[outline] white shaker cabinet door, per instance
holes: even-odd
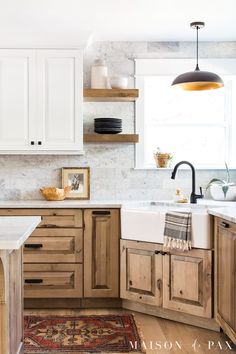
[[[37,110],[38,114],[37,121],[37,129],[38,133],[37,140],[37,146],[40,151],[82,151],[83,147],[83,113],[82,109],[83,101],[83,58],[82,51],[78,50],[37,50],[37,89],[38,95]]]
[[[34,143],[36,134],[34,124],[30,122],[30,118],[34,113],[35,103],[34,105],[35,91],[35,51],[29,50],[0,50],[0,153],[4,153],[4,151],[19,152],[20,150],[25,151],[33,150],[35,147]]]

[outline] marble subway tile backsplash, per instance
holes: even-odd
[[[25,155],[17,156],[6,156],[0,155],[0,200],[27,199],[41,199],[40,187],[53,185],[61,187],[61,167],[90,166],[91,170],[91,198],[99,200],[105,199],[110,200],[151,200],[172,198],[176,187],[181,188],[185,193],[189,193],[191,189],[191,171],[179,171],[175,181],[170,180],[170,171],[150,170],[134,170],[135,149],[133,144],[84,144],[85,156],[29,156]],[[86,87],[90,85],[90,68],[94,60],[98,58],[103,58],[107,61],[110,75],[117,74],[130,76],[130,87],[133,87],[134,63],[132,58],[193,58],[195,54],[195,42],[96,42],[87,48],[84,57],[84,82]],[[93,132],[93,119],[97,117],[123,117],[123,133],[134,133],[135,122],[134,117],[134,105],[130,103],[106,103],[84,103],[84,132]],[[202,42],[200,49],[200,57],[226,57],[231,58],[236,57],[236,42]],[[206,185],[208,181],[216,175],[216,171],[197,171],[197,187]],[[224,171],[217,171],[217,176],[224,177]],[[232,179],[236,181],[236,171],[232,171]]]

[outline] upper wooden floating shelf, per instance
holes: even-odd
[[[137,143],[139,140],[139,135],[137,134],[99,134],[93,133],[95,134],[84,134],[84,142],[87,143],[91,142],[102,143]]]
[[[84,101],[91,102],[133,102],[138,98],[139,94],[139,90],[137,89],[84,89]]]

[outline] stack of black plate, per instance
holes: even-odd
[[[98,118],[94,119],[94,129],[96,133],[103,134],[114,134],[121,133],[122,131],[122,119],[118,118]]]

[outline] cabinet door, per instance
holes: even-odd
[[[161,306],[162,304],[162,260],[163,256],[158,252],[162,249],[161,245],[149,243],[133,241],[129,241],[121,240],[121,298],[135,301],[152,305]]]
[[[227,323],[234,334],[234,339],[236,342],[236,225],[227,222],[221,221],[219,227],[218,231],[217,244],[217,311],[221,318]],[[229,335],[231,333],[226,333]]]
[[[169,255],[165,255],[163,258],[163,307],[169,309],[207,318],[212,318],[212,252],[207,250],[200,250],[196,249],[190,251],[187,253],[173,253]]]
[[[4,151],[16,151],[17,154],[20,151],[31,150],[35,147],[29,143],[35,140],[35,126],[30,122],[35,113],[35,106],[34,101],[36,96],[35,87],[35,52],[28,50],[0,50],[0,152],[4,154]]]
[[[82,150],[83,146],[83,117],[82,113],[83,97],[83,62],[82,51],[78,50],[39,50],[37,53],[37,80],[38,102],[38,116],[36,124],[38,128],[37,145],[39,150],[65,150]]]
[[[84,213],[85,228],[84,233],[84,297],[119,297],[119,243],[120,231],[119,210],[115,209],[109,210],[85,210]]]

